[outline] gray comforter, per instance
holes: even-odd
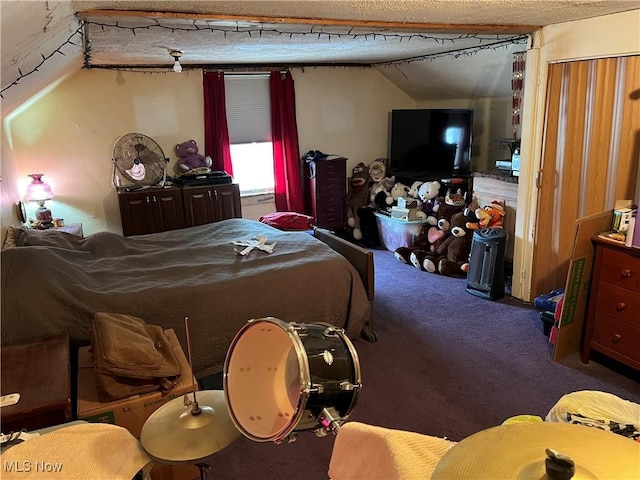
[[[244,219],[232,219],[192,228],[126,238],[106,231],[82,238],[62,232],[21,231],[16,240],[18,247],[2,250],[2,319],[1,323],[2,345],[38,336],[68,333],[73,341],[87,344],[94,314],[101,311],[136,315],[151,323],[174,329],[186,352],[184,318],[188,317],[193,368],[198,378],[222,370],[226,352],[234,335],[249,319],[273,316],[283,320],[308,323],[325,322],[344,328],[350,338],[358,337],[368,321],[370,306],[362,283],[356,271],[344,258],[310,235],[299,232],[283,232],[258,222]],[[254,250],[247,256],[235,255],[232,241],[257,237],[264,234],[268,243],[276,242],[273,253]]]

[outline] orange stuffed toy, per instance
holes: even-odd
[[[503,218],[505,215],[504,207],[501,202],[495,200],[489,205],[482,208],[478,208],[475,210],[475,214],[478,219],[478,222],[470,222],[466,224],[467,228],[475,229],[492,227],[499,228],[503,228]]]

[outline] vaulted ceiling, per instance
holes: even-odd
[[[639,8],[638,0],[446,0],[240,1],[2,1],[0,5],[1,33],[1,75],[3,111],[81,67],[138,69],[149,68],[172,68],[174,60],[168,51],[180,49],[182,68],[255,68],[298,66],[360,66],[376,68],[416,100],[510,95],[512,54],[527,48],[528,34],[545,25],[609,14]]]

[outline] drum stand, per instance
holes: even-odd
[[[200,472],[200,480],[207,480],[208,476],[208,474],[211,470],[211,466],[208,463],[204,462],[199,462],[201,463],[196,463],[195,466],[197,466]]]

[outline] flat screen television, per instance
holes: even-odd
[[[471,146],[472,142],[473,109],[401,109],[390,111],[389,172],[399,178],[412,179],[420,181],[426,181],[470,175]]]

